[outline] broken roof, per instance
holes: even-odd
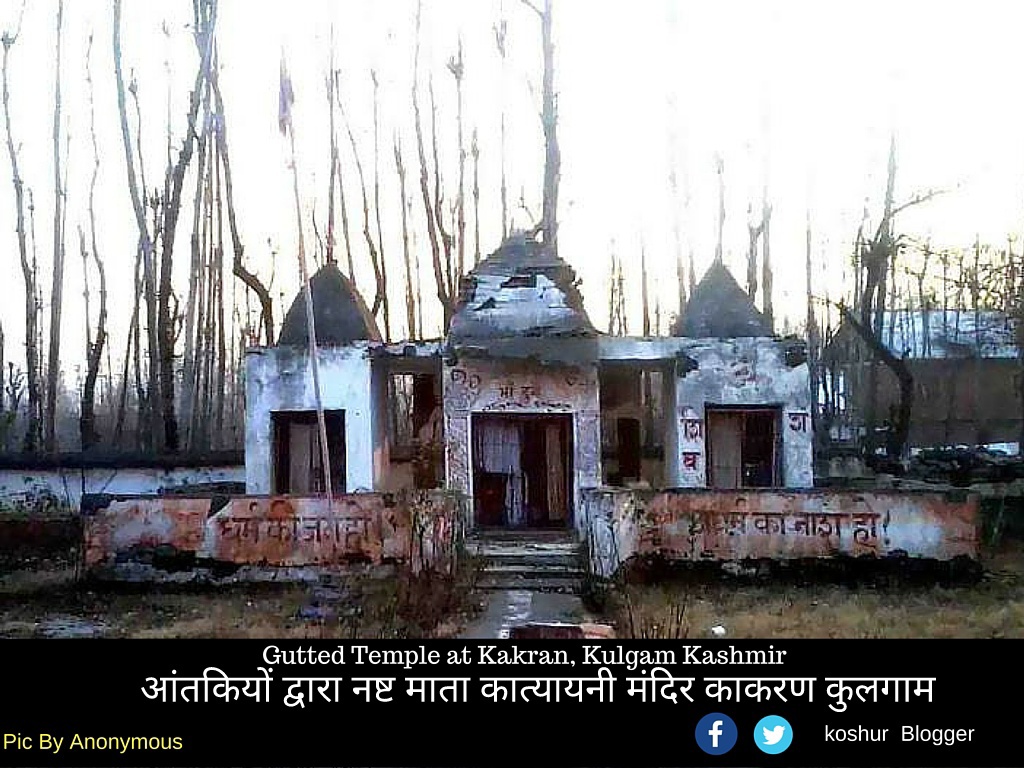
[[[763,314],[757,310],[747,293],[742,289],[722,262],[714,261],[692,293],[681,316],[671,328],[672,336],[699,338],[767,337],[773,336],[772,330]]]
[[[539,347],[535,340],[597,338],[597,333],[586,314],[574,270],[542,244],[522,233],[516,233],[505,240],[497,250],[479,264],[463,279],[461,294],[449,330],[449,342],[454,348],[463,350],[476,346],[495,355],[534,357]]]
[[[309,281],[312,297],[317,345],[344,345],[359,340],[381,341],[381,336],[375,320],[358,291],[349,279],[341,272],[336,263],[330,261],[311,277]],[[303,346],[309,343],[305,296],[300,289],[285,317],[278,340],[278,345]]]

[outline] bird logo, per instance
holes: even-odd
[[[793,738],[793,728],[785,718],[775,715],[771,715],[761,719],[755,726],[753,735],[755,743],[760,750],[767,754],[780,754],[789,748]]]

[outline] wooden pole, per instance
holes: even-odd
[[[298,232],[298,257],[300,273],[305,298],[310,364],[313,380],[320,441],[321,457],[324,476],[324,483],[329,509],[333,510],[333,490],[325,415],[322,402],[315,331],[314,309],[305,255],[294,136],[294,128],[291,121],[291,104],[295,99],[282,50],[281,68],[280,105],[279,121],[282,132],[289,138],[290,164],[292,173]]]

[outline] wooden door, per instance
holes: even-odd
[[[713,488],[734,489],[742,486],[742,453],[743,413],[738,411],[709,411],[707,415],[708,450],[708,486]]]

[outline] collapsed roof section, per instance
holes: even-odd
[[[341,346],[360,340],[381,341],[381,335],[374,318],[358,291],[349,279],[341,272],[336,263],[328,262],[308,280],[312,295],[316,343],[322,346]],[[283,322],[278,341],[278,346],[307,346],[309,339],[305,297],[301,289],[288,311]]]
[[[671,328],[672,335],[677,337],[706,338],[769,337],[774,334],[764,315],[759,311],[722,262],[716,260],[709,268],[689,299],[682,314]]]
[[[449,348],[458,355],[533,359],[540,362],[580,364],[597,361],[597,333],[585,311],[575,271],[542,244],[522,233],[516,233],[505,240],[498,249],[474,268],[463,280],[458,304],[449,329]]]

